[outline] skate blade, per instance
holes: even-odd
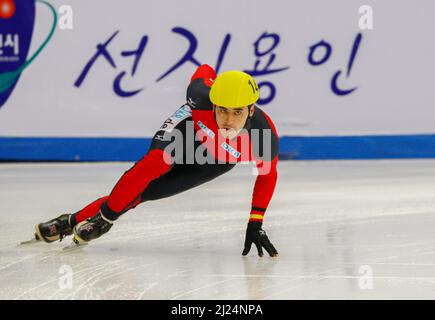
[[[29,240],[21,242],[20,242],[19,246],[23,245],[27,245],[32,244],[40,243],[42,242],[41,239],[37,233],[35,233],[33,238]]]
[[[27,241],[24,241],[19,243],[20,247],[22,245],[27,245],[31,244],[40,243],[43,241],[39,240],[38,240],[35,238],[32,239]]]
[[[79,249],[88,245],[87,243],[79,244],[78,244],[74,242],[69,245],[63,248],[62,251],[65,252],[73,251]]]

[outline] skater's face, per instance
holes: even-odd
[[[246,122],[247,118],[253,115],[254,111],[254,105],[248,107],[236,108],[228,108],[217,106],[215,106],[215,116],[218,127],[222,136],[229,139],[233,139],[243,128]]]

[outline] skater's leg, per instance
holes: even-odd
[[[47,222],[40,223],[35,226],[35,238],[38,240],[43,240],[47,242],[52,242],[61,239],[66,235],[70,235],[75,227],[82,223],[94,219],[99,227],[99,235],[109,230],[111,225],[110,218],[105,220],[110,226],[106,226],[105,222],[99,220],[103,220],[102,213],[103,208],[107,207],[106,203],[111,198],[115,208],[119,209],[122,213],[134,207],[141,202],[141,194],[146,188],[150,181],[170,170],[171,166],[164,158],[163,150],[156,149],[151,151],[139,161],[121,177],[110,196],[106,196],[98,199],[73,215],[69,214],[65,214],[58,217]]]
[[[74,241],[79,244],[85,243],[100,236],[110,230],[113,220],[117,219],[123,214],[140,203],[150,200],[156,200],[172,196],[200,185],[212,180],[233,168],[235,164],[223,164],[219,165],[174,165],[170,171],[164,175],[150,182],[146,189],[132,202],[120,212],[113,211],[107,204],[110,199],[101,203],[100,212],[105,214],[99,214],[77,225],[74,231],[75,236]]]
[[[108,196],[104,196],[104,197],[98,199],[88,205],[81,210],[77,212],[70,217],[70,223],[72,227],[81,222],[96,215],[99,211],[102,203],[107,200]]]
[[[84,209],[85,211],[78,217],[84,217],[95,213],[92,217],[78,223],[74,228],[74,237],[73,241],[78,244],[82,244],[99,237],[110,230],[114,220],[118,219],[121,214],[126,212],[137,205],[142,201],[141,194],[146,189],[150,182],[158,178],[169,171],[173,166],[165,160],[165,153],[160,149],[153,149],[122,176],[113,189],[110,195],[102,198],[96,201]]]
[[[151,182],[146,190],[142,194],[142,202],[150,200],[156,200],[172,196],[203,184],[210,181],[227,172],[233,168],[236,164],[206,164],[200,165],[194,164],[196,165],[175,165],[173,169],[162,177]]]
[[[79,223],[98,214],[101,208],[103,203],[107,202],[106,206],[109,205],[119,212],[125,212],[134,207],[142,201],[140,195],[152,179],[166,171],[166,165],[160,163],[162,152],[161,150],[154,150],[149,153],[140,160],[122,176],[113,189],[110,195],[99,198],[71,216],[70,221],[73,227]],[[152,173],[154,167],[154,174]]]
[[[58,225],[65,220],[69,223],[63,229],[73,227],[75,232],[81,224],[84,230],[95,227],[102,231],[107,232],[108,228],[102,228],[106,223],[110,223],[118,218],[120,213],[123,213],[136,206],[142,201],[141,195],[152,180],[156,179],[170,171],[174,163],[174,159],[164,151],[166,146],[171,143],[171,139],[162,139],[162,135],[166,135],[165,131],[158,131],[154,136],[153,141],[147,154],[122,176],[113,189],[110,195],[98,199],[73,215],[67,214],[65,219],[64,215],[44,223],[40,223],[35,227],[47,225],[50,232],[48,236],[52,237],[53,224]],[[188,120],[184,117],[172,122],[178,130],[185,128],[185,121]],[[114,213],[110,218],[104,216],[106,212]],[[57,230],[55,237],[62,236]],[[83,226],[87,221],[90,222],[89,226]],[[97,236],[101,235],[100,231]]]
[[[113,221],[120,217],[119,215],[133,208],[142,201],[141,196],[143,192],[153,180],[157,179],[171,170],[172,166],[165,158],[166,157],[164,151],[160,149],[153,149],[122,176],[113,189],[106,201],[102,202],[101,207],[102,214],[108,219]]]

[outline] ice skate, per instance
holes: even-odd
[[[56,218],[36,225],[35,230],[34,238],[30,240],[21,242],[20,245],[24,245],[29,244],[38,243],[42,241],[49,243],[59,240],[60,242],[65,237],[71,235],[73,232],[71,227],[69,221],[70,214],[64,214]]]
[[[105,233],[109,231],[113,224],[113,222],[107,219],[102,216],[101,212],[93,217],[86,220],[76,225],[73,229],[74,236],[73,237],[73,244],[80,246],[87,244],[90,241],[98,238]]]
[[[75,239],[77,238],[73,237],[71,244],[70,244],[62,249],[63,252],[68,252],[73,251],[77,249],[81,248],[87,245],[89,243],[85,242],[80,243]]]

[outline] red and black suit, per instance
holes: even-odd
[[[245,161],[257,162],[258,174],[254,187],[249,221],[257,221],[261,222],[274,192],[277,179],[278,143],[278,136],[275,126],[267,114],[256,106],[253,116],[246,121],[245,128],[237,137],[231,140],[223,138],[219,133],[212,104],[209,98],[210,87],[216,77],[215,71],[207,65],[202,65],[195,71],[187,90],[187,102],[181,107],[169,118],[165,122],[153,137],[152,143],[146,155],[136,162],[134,166],[124,173],[109,195],[95,201],[73,215],[72,221],[73,225],[95,215],[101,210],[102,215],[111,220],[116,220],[119,216],[143,202],[168,197],[190,189],[210,181],[232,169],[238,162]],[[178,142],[178,148],[182,147],[183,152],[176,150],[172,153],[168,151],[168,146],[175,141],[175,132],[182,133],[181,146]],[[258,143],[252,143],[254,133],[259,136]],[[200,161],[193,153],[203,155]],[[264,152],[266,142],[270,152]],[[211,161],[203,161],[204,157]]]

